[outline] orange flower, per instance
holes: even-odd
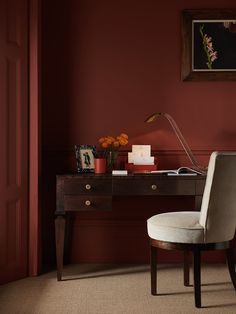
[[[102,137],[98,140],[101,145],[105,140],[105,139],[106,138]]]
[[[107,148],[108,147],[108,143],[107,142],[104,142],[100,145],[104,148]]]
[[[128,140],[128,135],[125,133],[121,133],[120,136]]]
[[[129,142],[127,140],[122,138],[123,139],[120,139],[119,143],[120,141],[120,145],[124,146]]]
[[[107,136],[107,139],[113,143],[115,140],[115,138],[111,136]]]
[[[102,148],[106,149],[106,150],[110,149],[111,150],[119,148],[121,146],[126,146],[124,145],[128,144],[128,135],[125,133],[121,133],[121,134],[115,137],[111,136],[110,135],[101,137],[98,141]]]

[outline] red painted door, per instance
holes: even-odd
[[[0,3],[0,283],[2,283],[27,276],[28,244],[28,153],[28,44],[28,0],[1,0]]]

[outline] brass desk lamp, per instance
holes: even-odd
[[[206,174],[207,170],[207,168],[202,166],[198,163],[191,150],[185,139],[182,134],[179,128],[174,120],[170,115],[166,113],[158,112],[159,113],[154,113],[148,117],[145,121],[146,123],[150,123],[155,121],[158,117],[164,117],[168,120],[172,127],[184,150],[187,155],[193,166],[193,168],[197,170],[203,174]]]

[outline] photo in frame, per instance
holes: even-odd
[[[96,146],[94,145],[75,145],[75,152],[77,164],[77,169],[79,173],[86,172],[94,172],[94,160],[96,152]]]
[[[184,10],[182,13],[182,67],[181,72],[182,80],[191,81],[232,81],[236,80],[236,9],[206,9],[202,10]]]

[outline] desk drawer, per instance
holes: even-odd
[[[110,196],[92,196],[82,195],[78,196],[72,195],[65,195],[64,198],[64,210],[67,211],[83,211],[100,210],[104,210],[104,211],[113,209],[112,208],[112,197]]]
[[[159,180],[150,178],[142,180],[131,179],[129,180],[125,180],[117,178],[117,179],[113,181],[113,195],[195,195],[195,180],[180,180],[178,177],[178,180],[172,179],[168,178],[168,180],[163,179]]]
[[[112,191],[112,185],[111,180],[107,179],[101,179],[85,178],[75,177],[75,178],[67,180],[65,178],[64,185],[64,194],[73,195],[82,195],[80,194],[87,195],[104,195],[108,194],[111,195]]]

